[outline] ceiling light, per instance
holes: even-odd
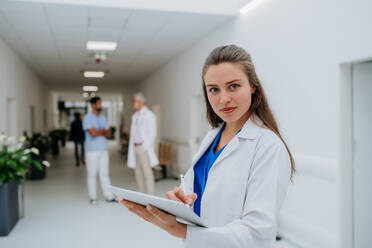
[[[102,71],[84,71],[84,77],[89,78],[103,78],[105,73]]]
[[[83,86],[83,91],[93,92],[98,91],[98,87],[96,86]]]
[[[86,44],[86,49],[88,50],[105,51],[112,51],[116,49],[117,47],[117,42],[99,41],[88,41]]]
[[[245,14],[251,10],[255,8],[264,1],[262,0],[252,0],[250,1],[241,8],[240,11],[241,14]]]

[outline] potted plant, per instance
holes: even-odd
[[[17,145],[13,137],[8,138],[3,133],[0,137],[0,236],[7,236],[17,222],[19,218],[18,186],[28,169],[30,162],[40,169],[43,169],[40,162],[32,159],[32,154],[39,154],[39,149],[32,147],[26,149],[24,145],[26,139],[23,135]],[[49,166],[48,161],[41,161],[45,166]]]
[[[50,149],[51,141],[50,137],[41,135],[40,133],[35,133],[31,138],[27,140],[27,147],[29,148],[34,147],[38,149],[40,154],[36,154],[32,153],[31,155],[32,159],[38,161],[42,164],[42,161],[46,159],[46,155],[47,153]],[[45,178],[46,172],[46,167],[42,165],[44,168],[41,170],[33,164],[31,163],[30,165],[29,176],[28,178],[33,180],[37,179],[41,179]]]
[[[54,130],[49,133],[49,137],[51,138],[51,151],[53,156],[58,156],[59,154],[59,143],[58,145],[60,138],[60,132],[58,130]]]
[[[114,126],[110,126],[110,134],[111,134],[109,139],[114,140],[115,138],[116,127]]]
[[[65,147],[67,136],[67,130],[65,129],[61,129],[57,130],[60,132],[60,139],[62,147]]]

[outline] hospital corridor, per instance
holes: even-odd
[[[372,189],[371,185],[372,107],[372,2],[365,0],[302,0],[202,0],[177,1],[163,0],[0,0],[0,248],[99,248],[103,247],[192,248],[372,248]]]

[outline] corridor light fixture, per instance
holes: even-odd
[[[243,15],[247,13],[258,6],[259,5],[265,0],[251,0],[240,9],[240,13]]]
[[[84,71],[84,77],[89,78],[103,78],[105,74],[103,71]]]
[[[87,50],[104,51],[112,51],[116,49],[117,47],[117,42],[107,41],[88,41],[86,44],[86,48]]]
[[[88,92],[94,92],[98,91],[98,87],[96,86],[83,86],[83,91]]]

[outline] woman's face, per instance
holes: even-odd
[[[227,62],[216,65],[210,65],[204,76],[204,80],[206,88],[208,99],[214,112],[223,120],[227,123],[231,123],[239,120],[242,118],[247,118],[249,109],[251,104],[252,95],[255,90],[250,84],[247,76],[244,72],[242,66],[238,63],[232,63]]]

